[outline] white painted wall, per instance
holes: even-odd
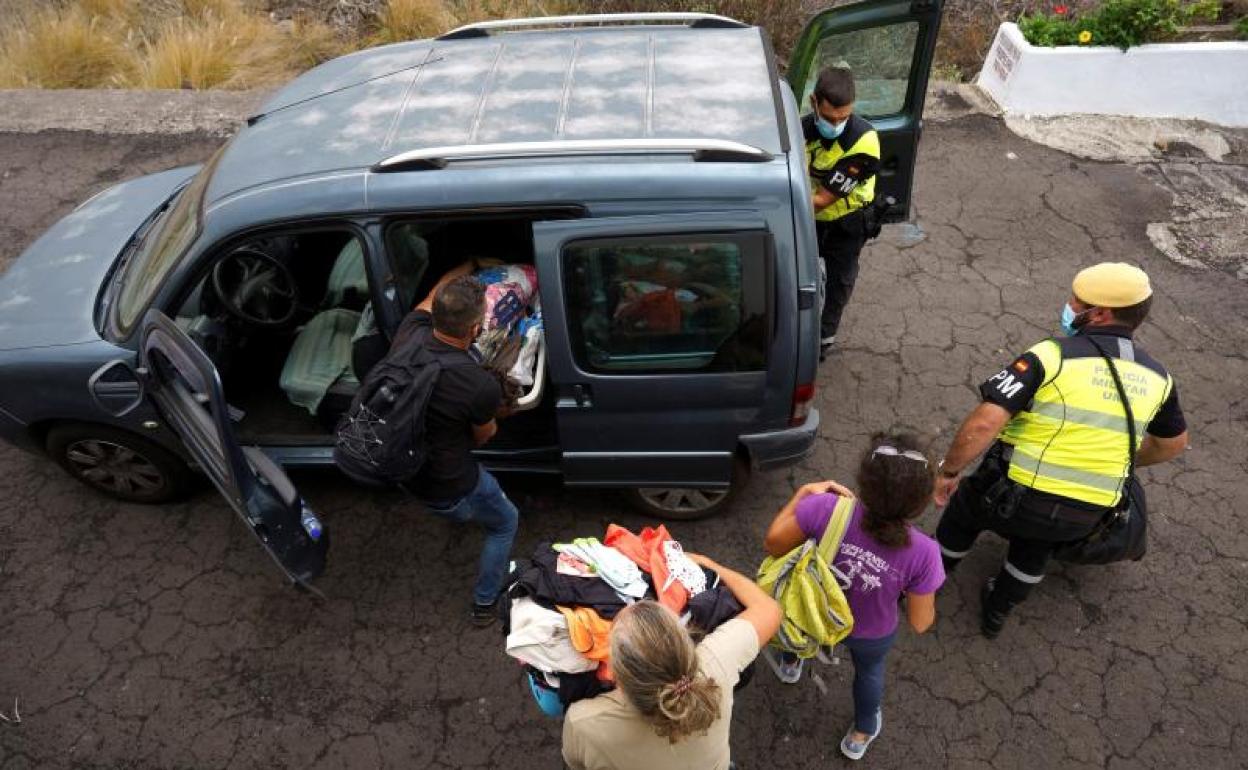
[[[977,82],[1006,112],[1035,115],[1090,114],[1198,119],[1228,126],[1248,126],[1248,42],[1211,42],[1152,44],[1130,48],[1125,52],[1111,47],[1035,47],[1028,44],[1015,23],[1004,23],[1000,27]]]

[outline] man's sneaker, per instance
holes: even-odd
[[[850,759],[855,760],[861,759],[869,746],[882,730],[882,710],[877,712],[877,727],[874,733],[867,736],[866,740],[860,743],[852,739],[856,731],[855,725],[851,724],[840,745],[842,753]]]
[[[487,627],[493,624],[498,618],[497,600],[489,605],[484,605],[473,602],[470,611],[470,622],[475,626],[481,628]]]
[[[984,637],[990,640],[997,638],[1006,623],[1008,614],[992,608],[990,600],[995,584],[995,578],[990,578],[981,589],[981,632]]]
[[[768,646],[764,652],[773,671],[781,682],[787,684],[796,684],[800,679],[803,667],[803,660],[785,653],[778,652]]]
[[[822,339],[820,345],[819,361],[824,362],[834,345],[836,340],[836,334]]]

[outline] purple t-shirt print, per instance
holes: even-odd
[[[854,617],[852,637],[863,639],[882,638],[892,633],[898,624],[898,600],[903,592],[922,595],[933,593],[944,583],[945,575],[937,543],[931,537],[911,526],[909,545],[901,548],[888,547],[877,542],[861,528],[864,507],[859,502],[854,508],[849,526],[831,566],[838,577]],[[807,496],[796,507],[796,518],[802,532],[809,538],[821,539],[839,497],[834,492]]]

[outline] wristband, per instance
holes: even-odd
[[[941,476],[948,479],[958,478],[962,474],[962,470],[952,471],[944,468],[945,461],[943,458],[938,464],[938,470]]]

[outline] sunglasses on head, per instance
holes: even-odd
[[[928,463],[927,458],[921,453],[915,450],[900,450],[893,446],[889,445],[882,445],[873,450],[872,455],[873,459],[877,455],[892,457],[901,457],[922,463],[925,467]]]

